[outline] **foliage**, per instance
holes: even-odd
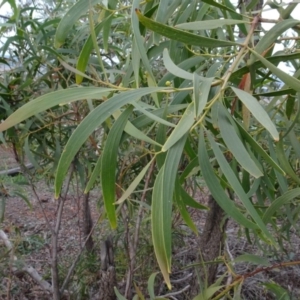
[[[11,67],[1,78],[1,106],[0,117],[6,120],[0,124],[5,140],[15,143],[18,151],[22,152],[22,147],[34,166],[54,181],[56,198],[60,197],[63,183],[71,165],[75,164],[85,193],[101,183],[106,214],[112,228],[116,228],[123,206],[136,208],[140,205],[151,205],[152,237],[155,255],[166,284],[170,287],[173,209],[179,210],[185,222],[196,232],[195,226],[186,207],[205,209],[183,190],[190,178],[202,177],[213,197],[230,218],[242,227],[250,242],[258,243],[262,249],[284,249],[283,241],[288,240],[291,228],[298,230],[299,200],[300,191],[298,165],[300,146],[298,138],[299,124],[299,54],[296,41],[284,51],[277,51],[275,46],[288,29],[298,35],[300,22],[290,17],[297,4],[284,7],[270,0],[266,5],[278,10],[281,19],[270,30],[255,37],[254,33],[262,20],[251,11],[251,3],[239,13],[229,1],[137,1],[92,1],[78,0],[62,18],[36,19],[32,10],[13,7],[14,13],[1,32],[7,32],[11,24],[17,34],[7,38],[2,48],[2,61]],[[144,176],[150,172],[153,161],[157,164],[152,177],[152,196],[147,198],[145,204],[140,201],[141,193],[133,192],[142,189],[147,181]],[[295,67],[292,74],[287,73],[278,65],[286,61]],[[228,191],[236,195],[237,201],[230,200]],[[218,286],[211,289],[211,296],[219,290]]]

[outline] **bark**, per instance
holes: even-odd
[[[227,219],[224,212],[217,203],[211,195],[208,202],[208,206],[210,209],[207,216],[203,232],[200,237],[199,248],[199,254],[197,260],[201,265],[194,275],[192,281],[190,293],[190,297],[191,299],[200,293],[200,287],[199,280],[206,285],[209,286],[215,282],[217,273],[218,264],[206,264],[204,263],[213,261],[221,255],[223,251],[225,239],[224,233],[226,228],[227,223]],[[197,276],[200,275],[200,278]]]
[[[211,195],[208,204],[210,210],[208,214],[203,232],[200,239],[200,246],[203,262],[208,262],[214,260],[222,254],[224,246],[225,238],[224,240],[225,235],[224,234],[227,223],[227,217],[224,221],[225,216],[226,215]],[[207,282],[208,287],[215,282],[217,271],[218,264],[210,264],[205,266],[206,272],[201,274],[203,281]]]
[[[101,265],[99,287],[98,293],[95,294],[91,299],[104,300],[115,300],[116,296],[114,290],[115,285],[116,287],[116,273],[114,263],[113,246],[111,237],[108,237],[106,240],[101,242],[101,254],[100,252]]]
[[[88,252],[90,252],[93,250],[94,246],[94,244],[92,236],[90,233],[91,232],[93,228],[93,224],[91,214],[89,203],[89,193],[88,193],[84,195],[83,204],[83,232],[84,240],[86,240],[85,247]]]

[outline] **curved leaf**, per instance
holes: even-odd
[[[285,72],[278,68],[262,56],[250,49],[254,56],[258,58],[263,64],[264,65],[279,78],[288,86],[294,89],[295,91],[300,92],[300,81],[296,78],[291,76]]]
[[[277,39],[280,35],[290,28],[291,28],[299,24],[300,22],[299,20],[291,19],[287,19],[289,20],[284,20],[278,23],[265,33],[265,35],[261,38],[257,44],[254,49],[254,51],[249,60],[248,65],[254,63],[255,59],[258,58],[255,54],[261,54],[273,44]]]
[[[107,100],[96,108],[86,117],[74,131],[65,147],[65,148],[59,162],[55,180],[55,196],[58,197],[63,183],[64,178],[71,163],[76,154],[82,145],[93,131],[104,122],[107,118],[124,105],[130,103],[136,99],[145,95],[156,92],[162,91],[165,89],[161,87],[154,87],[152,88],[142,88],[132,91],[124,92],[113,97]]]
[[[209,47],[213,48],[220,47],[225,47],[229,46],[240,45],[237,43],[224,40],[219,40],[205,37],[197,35],[165,25],[161,23],[156,22],[142,15],[140,11],[136,9],[136,13],[140,22],[147,28],[153,31],[171,39],[187,44],[192,45],[203,47]]]
[[[271,204],[266,211],[263,216],[263,220],[265,223],[269,223],[272,217],[276,212],[280,212],[280,208],[284,205],[295,199],[295,198],[300,196],[300,188],[295,188],[295,189],[288,191],[281,196],[274,200]]]
[[[186,23],[183,23],[175,25],[175,28],[178,28],[186,30],[208,30],[218,28],[227,25],[233,25],[237,24],[246,23],[246,21],[244,20],[224,19],[216,19],[214,20],[198,21]]]
[[[117,222],[115,209],[116,187],[115,181],[117,165],[117,160],[118,150],[122,135],[124,129],[128,119],[132,111],[133,107],[129,107],[120,115],[113,125],[109,133],[103,149],[101,160],[101,164],[100,175],[102,191],[105,209],[111,226],[114,230],[117,226]]]
[[[98,99],[104,96],[106,96],[111,92],[115,90],[111,88],[87,87],[82,87],[78,88],[71,88],[69,89],[56,91],[39,97],[27,103],[20,108],[7,118],[4,122],[0,124],[0,131],[3,131],[29,118],[30,117],[48,109],[57,105],[64,105],[74,101],[85,99]]]
[[[269,240],[274,244],[276,244],[272,236],[266,227],[258,213],[249,199],[246,193],[242,187],[238,179],[216,143],[209,132],[207,132],[207,135],[220,167],[223,173],[227,179],[233,190],[235,192],[239,199],[243,204],[247,211],[254,221]]]
[[[276,127],[265,110],[264,109],[254,97],[248,93],[242,90],[232,87],[232,89],[237,96],[243,103],[256,119],[256,120],[264,126],[270,133],[276,142],[279,140],[279,134]]]
[[[224,141],[228,148],[232,153],[235,158],[244,169],[256,178],[257,178],[263,175],[262,171],[260,169],[253,160],[247,151],[240,138],[236,133],[235,129],[229,121],[227,117],[224,113],[223,110],[219,110],[219,115],[218,122],[220,130],[221,135]]]
[[[64,16],[59,23],[58,27],[56,31],[54,43],[55,47],[60,47],[64,42],[68,34],[73,25],[77,22],[79,18],[83,15],[94,5],[103,2],[100,0],[78,0],[80,1],[76,2]]]
[[[168,287],[171,288],[169,274],[171,271],[171,234],[172,212],[172,205],[173,195],[178,166],[182,153],[183,148],[187,137],[187,135],[183,135],[168,151],[164,165],[160,170],[156,178],[154,185],[152,197],[151,217],[152,231],[152,238],[156,257],[164,279]]]
[[[194,102],[192,102],[187,108],[179,122],[171,134],[162,148],[162,151],[166,151],[175,144],[178,140],[182,138],[182,136],[188,132],[194,123],[195,122],[194,115]]]
[[[257,225],[252,222],[245,217],[237,208],[232,200],[227,196],[222,187],[217,177],[214,172],[209,160],[206,150],[203,129],[200,132],[199,144],[198,149],[199,153],[198,156],[202,174],[207,185],[214,199],[225,212],[226,213],[240,224],[247,228],[258,229]]]

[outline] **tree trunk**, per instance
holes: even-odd
[[[90,210],[89,201],[89,193],[88,193],[84,195],[83,204],[83,231],[84,241],[87,239],[85,246],[86,250],[89,252],[93,251],[94,245],[93,239],[90,233],[93,227],[93,223]]]
[[[100,252],[101,264],[99,286],[98,292],[94,295],[93,295],[92,299],[99,300],[115,300],[116,296],[113,288],[117,285],[116,278],[116,274],[114,264],[114,260],[113,247],[112,238],[108,237],[106,240],[101,242],[101,254]]]
[[[206,220],[203,232],[200,237],[199,248],[200,255],[198,255],[198,262],[202,263],[200,267],[194,275],[191,286],[190,297],[191,299],[200,293],[200,282],[205,284],[203,286],[209,286],[215,282],[217,273],[218,264],[206,264],[204,263],[213,261],[221,255],[223,251],[225,239],[224,233],[226,228],[227,223],[227,219],[223,211],[211,195],[210,195],[208,203],[209,211]],[[200,275],[200,278],[197,276]]]

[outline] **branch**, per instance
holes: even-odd
[[[46,291],[52,293],[52,288],[50,284],[41,277],[35,269],[31,266],[24,265],[21,270],[24,272],[25,272],[37,283]],[[5,245],[10,251],[13,250],[13,246],[4,231],[0,230],[0,237],[4,242]],[[19,271],[16,267],[12,267],[14,273],[17,273],[15,272]],[[17,256],[13,256],[13,260],[17,260]]]
[[[7,169],[9,170],[0,171],[0,176],[2,175],[15,176],[19,174],[23,171],[21,167],[15,167],[17,168]],[[25,167],[27,169],[31,169],[35,167],[31,164],[26,164]]]

